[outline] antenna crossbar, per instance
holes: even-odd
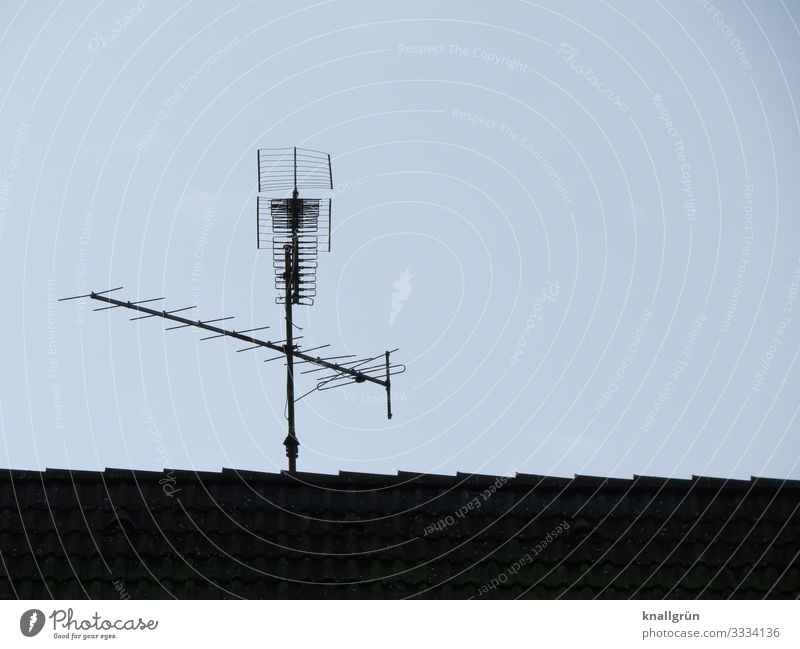
[[[101,293],[93,292],[84,296],[75,297],[86,297],[118,307],[122,307],[141,312],[151,316],[158,317],[175,322],[180,323],[181,327],[192,327],[211,332],[220,337],[229,337],[250,344],[252,348],[263,347],[284,354],[288,353],[285,344],[281,345],[277,342],[261,340],[234,330],[227,330],[209,323],[229,318],[223,318],[205,321],[188,319],[168,311],[161,311],[143,306],[139,303],[115,299]],[[291,356],[302,361],[318,366],[322,369],[326,368],[340,374],[349,375],[360,382],[367,381],[387,388],[390,380],[367,375],[356,369],[328,361],[320,357],[313,356],[303,351],[292,348],[290,352]]]

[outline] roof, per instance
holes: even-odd
[[[629,480],[575,475],[574,479],[521,474],[511,477],[458,474],[452,476],[406,473],[383,475],[341,472],[337,475],[246,472],[224,469],[220,472],[109,470],[94,472],[48,469],[44,472],[0,469],[0,598],[402,598],[795,598],[800,596],[800,482],[771,479],[731,480],[702,477],[679,479],[636,476]]]

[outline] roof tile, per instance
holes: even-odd
[[[522,474],[511,477],[460,473],[454,476],[400,472],[395,476],[343,472],[338,475],[269,473],[223,469],[221,473],[169,470],[161,472],[108,469],[102,472],[49,469],[43,472],[0,469],[0,597],[120,597],[114,581],[121,579],[133,598],[194,597],[477,597],[482,586],[497,583],[480,597],[572,598],[577,597],[799,597],[800,585],[797,550],[800,533],[800,482],[767,479],[735,480],[701,477],[682,479],[639,476],[627,479],[577,475],[573,479]],[[171,495],[162,487],[168,482],[176,489]]]

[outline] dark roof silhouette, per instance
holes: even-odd
[[[795,598],[800,596],[800,482],[771,479],[731,480],[700,477],[685,480],[634,476],[633,480],[577,476],[573,479],[519,474],[512,478],[460,474],[449,476],[406,473],[379,475],[341,472],[337,475],[257,473],[224,469],[219,473],[170,470],[157,472],[110,469],[98,472],[49,470],[43,472],[0,469],[0,598],[384,598]]]

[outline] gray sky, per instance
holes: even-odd
[[[281,339],[269,252],[255,251],[256,148],[299,145],[333,154],[333,252],[320,257],[317,304],[296,310],[308,346],[331,342],[333,353],[377,354],[397,346],[409,370],[394,382],[395,418],[387,422],[381,388],[364,384],[312,395],[297,404],[301,471],[529,473],[800,478],[798,425],[800,277],[798,118],[800,6],[783,2],[465,2],[165,3],[127,1],[78,6],[61,2],[6,2],[0,21],[0,354],[0,467],[93,469],[107,467],[279,470],[285,468],[284,369],[264,352],[234,353],[240,346],[185,330],[165,332],[161,321],[130,322],[121,310],[93,313],[96,303],[52,302],[57,297],[124,285],[118,296],[130,300],[166,296],[167,309],[196,304],[201,318],[235,315],[233,329],[270,324]]]

